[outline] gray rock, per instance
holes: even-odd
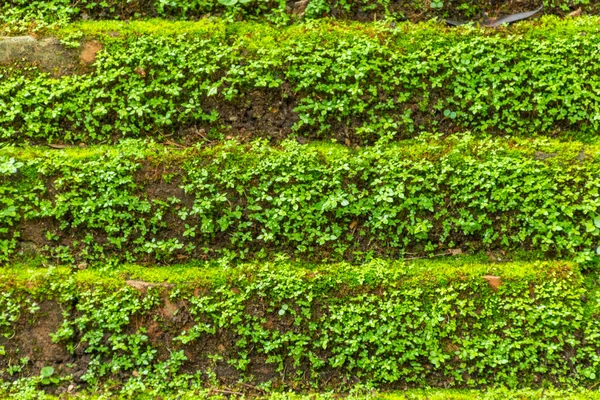
[[[85,43],[79,50],[75,49],[68,49],[63,46],[58,39],[50,37],[50,38],[37,39],[30,36],[20,36],[18,37],[0,37],[0,64],[21,64],[37,66],[42,70],[55,76],[68,75],[74,73],[83,66],[92,63],[95,58],[95,53],[103,47],[97,42]]]

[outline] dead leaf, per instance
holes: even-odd
[[[483,277],[494,290],[497,290],[502,284],[501,277],[492,275],[484,275]]]
[[[582,12],[582,8],[580,7],[567,15],[570,17],[575,17],[580,16]]]
[[[449,249],[448,252],[453,256],[455,256],[463,254],[462,250],[459,248],[457,249]]]
[[[140,67],[139,67],[135,69],[135,73],[140,76],[143,77],[147,76],[146,75],[146,73],[144,69]]]
[[[303,1],[298,1],[294,3],[294,14],[295,14],[301,17],[304,15],[306,8],[309,2],[309,0],[301,0]]]

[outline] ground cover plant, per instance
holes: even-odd
[[[193,399],[202,398],[335,399],[600,399],[600,300],[597,275],[600,262],[600,29],[599,2],[588,0],[497,1],[493,0],[101,0],[0,0],[0,6],[0,46],[0,399]],[[442,18],[477,20],[538,8],[543,2],[547,16],[497,29],[446,26]]]
[[[0,7],[0,33],[44,32],[63,24],[77,20],[100,19],[137,19],[148,18],[195,19],[216,16],[220,16],[230,20],[261,20],[277,24],[287,24],[300,20],[310,20],[324,17],[370,21],[383,19],[421,21],[439,17],[474,18],[485,11],[492,17],[536,9],[543,3],[545,13],[565,16],[574,11],[586,14],[597,14],[600,10],[596,1],[584,0],[544,0],[502,4],[489,0],[450,0],[440,1],[418,0],[411,1],[369,0],[352,1],[344,0],[319,0],[297,1],[271,0],[77,0],[5,0]]]
[[[350,391],[345,397],[351,400],[373,400],[382,399],[405,400],[492,400],[500,398],[512,400],[594,400],[598,398],[597,392],[583,389],[577,390],[559,390],[551,388],[536,390],[511,390],[503,388],[496,388],[487,390],[442,390],[438,389],[420,390],[408,390],[390,393],[367,389]],[[216,400],[246,398],[245,394],[233,394],[220,392],[231,392],[224,389],[205,389],[207,390],[161,396],[164,400],[184,400],[204,398]],[[298,394],[292,392],[272,393],[253,397],[258,399],[281,400],[331,400],[341,397],[337,392],[326,392]],[[56,396],[40,392],[36,392],[37,399],[44,400],[69,399],[73,398],[83,400],[97,400],[105,398],[97,395],[79,393],[75,396],[69,397],[68,395]],[[130,397],[114,395],[110,398],[117,400],[126,399],[145,399],[144,395]]]
[[[286,261],[232,265],[227,263],[159,268],[128,266],[110,269],[74,271],[68,268],[8,267],[0,270],[2,301],[0,345],[4,353],[0,360],[1,389],[8,393],[45,390],[51,393],[67,385],[116,393],[154,396],[203,388],[211,384],[237,388],[244,382],[259,392],[302,388],[348,390],[357,382],[380,388],[436,386],[449,387],[473,387],[503,384],[513,388],[548,384],[564,387],[575,385],[592,386],[598,381],[599,329],[597,286],[592,280],[585,280],[574,265],[566,262],[483,264],[461,259],[448,262],[410,264],[377,260],[358,266],[342,264],[301,265]]]
[[[410,138],[425,130],[448,134],[467,130],[498,135],[548,135],[567,138],[595,137],[600,127],[600,74],[597,61],[600,47],[599,23],[596,17],[567,20],[548,19],[497,31],[483,31],[477,28],[449,29],[438,24],[413,25],[357,24],[327,21],[282,28],[253,23],[231,23],[221,20],[192,23],[134,22],[128,24],[113,22],[91,23],[69,26],[57,34],[69,43],[91,43],[99,51],[84,65],[70,59],[71,73],[57,77],[52,69],[44,70],[15,59],[0,67],[0,137],[3,142],[99,143],[127,137],[149,137],[186,142],[234,136],[242,138],[267,137],[277,140],[290,136],[308,139],[334,139],[347,144],[369,144],[383,137]]]
[[[315,259],[343,259],[360,261],[373,256],[392,257],[450,254],[464,252],[530,250],[549,257],[574,257],[580,262],[595,262],[600,244],[600,202],[597,146],[543,140],[521,140],[475,139],[465,134],[441,140],[429,135],[411,143],[380,145],[354,150],[326,143],[303,145],[289,140],[277,148],[260,141],[244,145],[231,141],[211,147],[194,146],[186,150],[134,141],[111,147],[60,150],[36,148],[24,149],[7,147],[1,151],[3,205],[1,254],[4,261],[35,251],[62,263],[96,262],[114,257],[122,261],[170,262],[190,258],[213,258],[229,254],[236,257],[265,257],[274,252]]]

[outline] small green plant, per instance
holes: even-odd
[[[9,375],[13,376],[22,372],[27,365],[29,364],[29,358],[27,357],[24,357],[20,358],[17,364],[11,364],[9,361],[9,364],[6,370]]]
[[[447,108],[444,112],[444,116],[447,117],[449,117],[451,119],[455,119],[457,115],[457,113],[453,111],[447,110]]]
[[[231,7],[236,5],[237,4],[247,4],[251,2],[253,0],[218,0],[219,3],[228,7]]]
[[[60,382],[60,378],[54,376],[54,372],[55,372],[54,368],[49,366],[46,366],[40,369],[40,382],[44,385],[56,384]]]

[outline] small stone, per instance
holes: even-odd
[[[97,41],[89,41],[83,45],[82,51],[80,55],[80,59],[82,63],[87,65],[93,63],[96,58],[96,54],[104,47],[101,43]]]

